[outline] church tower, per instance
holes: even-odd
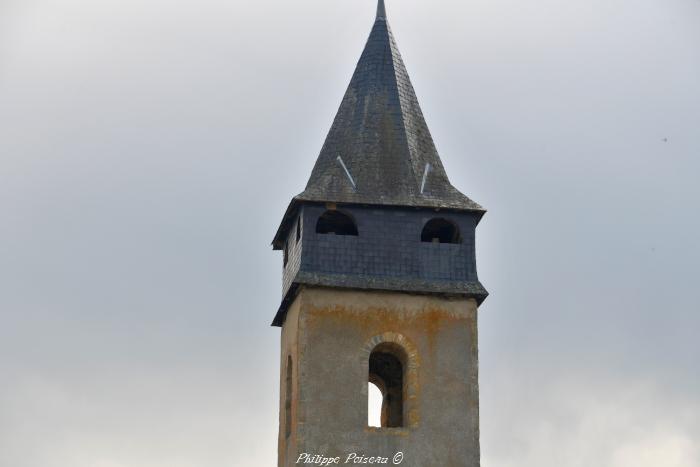
[[[383,0],[380,0],[372,31],[304,191],[291,200],[272,243],[275,250],[283,250],[283,299],[272,324],[281,327],[281,387],[278,467],[310,464],[319,457],[338,458],[338,465],[353,464],[357,457],[374,458],[374,462],[413,467],[480,467],[477,320],[477,308],[488,294],[477,278],[475,259],[475,228],[486,211],[451,185],[432,139],[388,23]],[[382,427],[368,427],[368,382],[374,383],[383,393]]]

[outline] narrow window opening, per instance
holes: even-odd
[[[457,244],[462,243],[462,238],[459,229],[456,224],[445,219],[437,218],[436,219],[432,219],[426,223],[421,234],[421,241],[431,243],[446,243]]]
[[[286,266],[288,262],[288,255],[289,257],[288,248],[288,241],[285,241],[283,252],[283,266],[287,267]]]
[[[291,435],[292,427],[292,369],[293,371],[292,363],[292,359],[289,355],[287,360],[286,375],[285,405],[285,438],[287,438]]]
[[[381,427],[381,415],[383,400],[383,394],[377,385],[371,382],[368,382],[368,426],[373,427]]]
[[[380,427],[400,427],[404,425],[404,370],[405,354],[401,348],[394,344],[381,344],[370,354],[369,367],[369,384],[377,386],[382,396],[380,412]],[[372,404],[370,399],[372,392],[368,391],[368,404]]]
[[[297,218],[296,233],[296,242],[298,243],[301,237],[301,222],[302,220],[300,215],[298,219]]]
[[[327,211],[319,217],[316,226],[316,233],[321,234],[328,234],[343,235],[358,236],[358,229],[353,219],[349,216],[338,211]]]

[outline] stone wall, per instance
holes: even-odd
[[[302,287],[292,305],[282,332],[282,363],[284,367],[288,353],[295,356],[293,444],[280,443],[280,467],[293,466],[301,453],[343,457],[353,453],[391,458],[400,452],[404,455],[403,467],[479,467],[477,303],[473,298],[451,299],[406,293]],[[404,426],[397,428],[373,428],[367,426],[367,411],[369,355],[382,341],[401,346],[405,351]],[[282,410],[279,425],[284,426]]]

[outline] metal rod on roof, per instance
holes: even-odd
[[[423,194],[425,187],[427,179],[428,174],[431,168],[431,167],[430,163],[426,163],[421,185],[420,193]]]
[[[385,7],[384,0],[379,0],[378,3],[376,19],[386,19],[386,11]]]
[[[344,170],[351,184],[352,184],[353,190],[357,189],[355,182],[348,169],[342,159],[340,155],[338,155],[337,159]]]

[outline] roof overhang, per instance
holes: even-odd
[[[474,298],[479,306],[487,298],[488,293],[479,281],[471,282],[443,281],[428,281],[419,279],[399,277],[374,277],[337,274],[326,274],[299,272],[284,297],[271,325],[281,327],[284,323],[288,309],[303,286],[310,286],[362,290],[379,290],[405,293],[414,295],[419,294],[458,298]]]

